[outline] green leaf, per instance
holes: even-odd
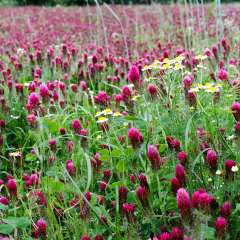
[[[9,207],[8,206],[0,203],[0,210],[5,210]]]
[[[122,156],[122,151],[118,149],[113,149],[115,150],[111,151],[111,157],[120,158],[118,157]]]
[[[109,151],[107,149],[103,149],[99,151],[100,157],[101,160],[104,161],[109,161],[110,159]]]
[[[126,167],[125,166],[125,162],[122,160],[121,160],[117,163],[116,168],[118,172],[124,172]]]
[[[11,234],[11,233],[14,229],[15,228],[11,225],[7,224],[1,224],[0,227],[0,233],[3,234],[7,235]]]
[[[30,221],[28,218],[24,217],[10,217],[12,216],[9,217],[2,220],[7,224],[11,225],[14,228],[26,228],[28,225],[29,227]]]
[[[43,180],[43,186],[45,186],[50,194],[56,193],[61,191],[63,190],[65,186],[64,183],[61,182],[53,179],[53,178],[48,177],[44,177]]]
[[[167,144],[160,144],[159,149],[159,153],[163,153],[167,148]]]
[[[48,118],[44,118],[42,122],[44,127],[48,129],[47,130],[51,132],[52,133],[56,133],[58,132],[60,127],[58,123],[54,120]]]
[[[36,154],[28,153],[25,158],[25,160],[26,162],[35,161],[37,160],[37,155]]]

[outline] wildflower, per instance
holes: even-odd
[[[239,171],[237,170],[239,170],[237,166],[233,166],[231,169],[231,171],[235,173]]]
[[[153,145],[149,145],[148,148],[148,157],[151,163],[153,169],[155,170],[159,169],[159,168],[162,163],[162,161],[158,152],[157,148]]]
[[[166,232],[162,233],[158,238],[158,240],[171,240],[172,238],[170,233]]]
[[[218,72],[217,76],[218,76],[219,79],[223,81],[227,81],[229,77],[228,73],[225,69],[221,68]]]
[[[34,92],[32,92],[28,97],[28,102],[31,106],[35,107],[39,105],[40,100],[38,95]]]
[[[97,123],[101,123],[99,124],[106,123],[108,120],[108,118],[104,117],[99,117],[97,121]]]
[[[183,186],[181,184],[178,179],[178,178],[175,177],[171,179],[171,187],[172,191],[176,194],[178,190],[179,189]]]
[[[132,93],[132,92],[129,86],[127,85],[126,85],[122,87],[121,92],[122,97],[123,101],[127,102],[131,99]]]
[[[120,112],[116,112],[112,114],[114,115],[112,116],[117,117],[122,116],[122,115]]]
[[[74,119],[72,122],[72,128],[74,131],[74,132],[78,134],[79,132],[82,128],[82,127],[81,123],[79,119]]]
[[[95,95],[95,99],[94,97],[96,103],[104,105],[107,105],[110,99],[110,96],[107,95],[106,92],[102,91],[100,91],[96,97]]]
[[[177,157],[180,162],[183,166],[186,164],[187,158],[187,153],[183,151],[181,153],[180,151],[177,155]]]
[[[50,148],[52,151],[56,151],[56,147],[57,143],[55,139],[51,139],[50,141],[49,139],[49,144]]]
[[[99,234],[95,236],[95,240],[103,240],[103,236]]]
[[[128,138],[130,139],[132,147],[134,148],[138,148],[143,142],[143,138],[142,135],[139,130],[133,127],[129,129],[128,134]]]
[[[130,180],[133,184],[135,181],[135,177],[132,173],[130,176]]]
[[[175,173],[176,177],[181,184],[184,184],[186,179],[186,175],[184,167],[180,164],[177,164],[175,169]]]
[[[49,96],[49,92],[48,88],[45,84],[41,84],[39,88],[40,96],[43,98],[48,98]]]
[[[208,150],[205,159],[207,163],[210,168],[211,169],[215,170],[217,166],[217,162],[218,158],[217,153],[213,150]]]
[[[174,240],[183,240],[184,236],[183,232],[180,228],[176,227],[173,227],[172,230],[171,235],[171,239]]]
[[[112,115],[113,113],[111,109],[110,108],[106,108],[102,113],[105,115]]]
[[[123,213],[126,215],[129,221],[133,221],[135,208],[136,207],[135,204],[128,203],[124,203],[122,206]]]
[[[141,79],[140,75],[139,70],[136,65],[132,65],[129,71],[128,72],[128,79],[130,82],[131,83],[138,87],[138,85],[139,87],[141,83]]]
[[[228,227],[227,220],[223,217],[218,217],[215,222],[215,225],[216,235],[218,239],[224,239],[222,238],[226,235]]]
[[[66,168],[68,172],[71,176],[75,176],[76,174],[76,166],[75,168],[74,164],[72,160],[67,160],[66,163]]]
[[[192,207],[190,198],[188,193],[184,188],[180,188],[177,192],[177,202],[178,208],[181,214],[183,220],[190,221],[191,219],[192,211]]]
[[[193,80],[192,76],[188,75],[184,77],[183,82],[184,89],[185,89],[189,90],[191,87]]]
[[[231,107],[232,112],[234,116],[237,121],[240,121],[240,103],[238,102],[233,102],[232,106]]]
[[[103,175],[104,173],[104,179],[107,183],[108,182],[111,176],[111,174],[112,174],[110,169],[106,169],[108,170],[104,170]]]
[[[156,96],[158,91],[156,85],[153,84],[149,84],[147,88],[147,90],[151,98],[154,99]]]
[[[105,191],[108,186],[108,184],[104,181],[100,181],[99,186],[99,188],[101,192]]]
[[[124,186],[120,186],[118,190],[119,197],[119,201],[121,202],[125,202],[127,199],[128,191],[126,187]]]
[[[227,202],[223,202],[225,203],[221,206],[220,213],[221,211],[221,216],[227,219],[229,219],[229,218],[231,214],[231,203],[226,201]]]
[[[16,182],[15,180],[11,178],[11,179],[8,180],[7,184],[7,188],[11,197],[16,197],[17,195],[17,187]]]
[[[236,135],[238,135],[239,137],[240,133],[240,122],[237,122],[235,125],[235,131]]]
[[[7,205],[9,204],[9,201],[7,197],[1,196],[0,197],[0,204]]]
[[[47,226],[45,220],[42,218],[41,218],[37,221],[36,225],[37,229],[36,228],[37,235],[38,237],[42,237],[45,238],[46,236],[46,230]]]
[[[136,190],[136,194],[143,207],[147,207],[148,205],[148,192],[146,188],[141,186]]]
[[[148,181],[146,175],[145,177],[144,173],[140,173],[142,174],[139,174],[138,179],[140,183],[141,186],[147,188],[145,189],[149,189]]]

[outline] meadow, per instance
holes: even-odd
[[[240,239],[240,178],[239,174],[240,150],[240,4],[200,4],[197,0],[195,4],[183,4],[139,6],[102,5],[79,7],[10,7],[0,8],[0,240],[28,240],[33,239],[70,240],[211,240]]]

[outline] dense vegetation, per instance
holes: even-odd
[[[122,239],[187,240],[240,239],[239,159],[240,155],[240,44],[239,40],[240,10],[238,5],[203,5],[99,6],[46,8],[34,7],[0,8],[0,204],[0,239],[45,239],[118,240]]]

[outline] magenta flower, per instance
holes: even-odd
[[[134,148],[138,148],[143,142],[143,138],[142,135],[139,130],[133,127],[129,129],[128,134],[128,138],[130,139],[132,147]]]
[[[40,99],[38,95],[34,92],[32,92],[28,97],[28,102],[31,106],[35,107],[39,105],[40,101]]]
[[[227,219],[229,219],[231,214],[231,210],[232,206],[231,208],[231,203],[226,201],[227,202],[224,202],[223,206],[222,204],[220,211],[221,209],[220,213],[221,211],[221,216]]]
[[[17,195],[17,185],[15,180],[11,178],[10,178],[7,183],[7,188],[11,197],[16,197]]]
[[[228,227],[227,220],[223,217],[218,217],[215,222],[215,225],[216,235],[218,239],[224,239],[222,238],[226,235]]]
[[[180,151],[177,155],[178,160],[179,160],[182,165],[185,165],[187,160],[187,153],[183,151],[181,153]]]
[[[185,169],[181,164],[177,164],[175,169],[175,173],[176,177],[181,184],[184,184],[186,180],[186,176]]]
[[[217,163],[218,157],[217,153],[213,150],[209,150],[208,149],[207,154],[205,158],[206,161],[211,170],[215,170],[217,167]]]
[[[71,176],[75,176],[76,174],[76,166],[75,168],[74,164],[72,160],[67,160],[66,163],[66,168],[68,172]]]
[[[148,159],[150,160],[152,167],[154,170],[158,170],[160,166],[162,163],[162,161],[158,152],[158,148],[157,150],[156,146],[152,145],[149,145],[148,148]]]
[[[225,69],[221,68],[218,72],[218,74],[217,75],[219,79],[223,81],[227,81],[229,77],[229,74],[228,73]]]
[[[136,194],[143,207],[147,207],[148,205],[148,190],[144,187],[140,186],[136,191]]]
[[[233,102],[231,107],[232,113],[237,121],[240,121],[240,103],[238,102]]]
[[[181,182],[179,182],[178,178],[174,177],[171,179],[171,187],[172,191],[176,194],[179,188],[180,189],[182,187]]]
[[[141,83],[141,79],[140,75],[139,70],[136,65],[132,65],[129,71],[128,72],[128,79],[130,82],[131,83],[135,85],[135,86],[139,86]]]
[[[177,192],[177,205],[179,210],[181,214],[182,219],[189,222],[191,220],[192,214],[192,206],[190,198],[188,193],[184,188],[180,188]]]
[[[79,119],[74,119],[72,122],[72,128],[77,135],[79,132],[82,128],[82,127],[81,123]]]
[[[41,218],[37,221],[36,225],[37,229],[36,228],[37,236],[40,237],[44,237],[42,238],[46,237],[46,232],[47,226],[45,220],[42,218]]]

